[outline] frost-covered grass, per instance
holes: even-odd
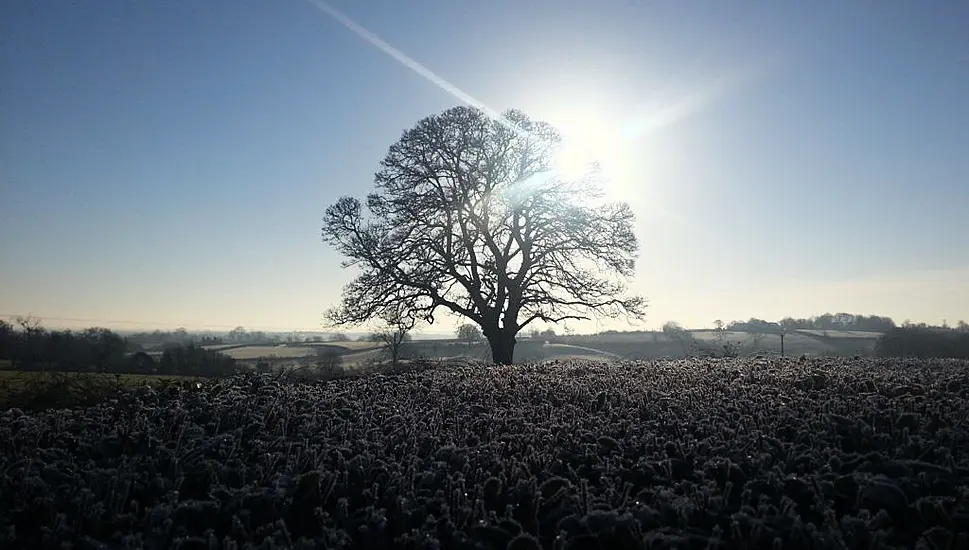
[[[458,366],[396,376],[377,375],[309,384],[251,375],[161,391],[140,389],[93,407],[37,413],[0,412],[0,548],[53,548],[66,541],[85,548],[344,548],[911,548],[969,548],[969,363],[955,361],[707,360],[599,364],[579,361],[505,367]]]

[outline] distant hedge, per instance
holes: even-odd
[[[880,357],[908,357],[969,359],[969,333],[927,328],[904,327],[893,329],[879,337],[876,343],[875,352]]]

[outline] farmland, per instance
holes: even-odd
[[[516,347],[516,356],[522,361],[544,361],[582,358],[604,361],[651,359],[666,357],[681,357],[698,354],[701,347],[716,350],[725,343],[732,343],[744,354],[762,353],[779,355],[781,350],[780,336],[773,334],[755,334],[744,332],[717,332],[700,330],[687,333],[694,340],[686,344],[661,333],[631,333],[561,336],[549,340],[521,338]],[[280,366],[314,363],[322,349],[330,349],[340,356],[341,364],[349,369],[364,366],[383,357],[379,343],[365,341],[263,345],[224,345],[207,347],[250,365],[261,359]],[[785,335],[786,355],[801,356],[871,355],[878,333],[853,331],[797,331]],[[403,357],[447,359],[459,358],[490,359],[490,352],[486,343],[470,345],[454,340],[414,340],[403,345]]]
[[[969,537],[969,363],[949,360],[763,359],[586,362],[500,367],[452,367],[408,375],[374,376],[317,384],[287,382],[251,373],[166,393],[141,389],[119,399],[83,409],[30,413],[13,410],[0,413],[0,491],[9,496],[0,505],[0,546],[37,548],[84,540],[84,547],[197,548],[740,548],[966,548]]]

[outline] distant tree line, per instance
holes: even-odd
[[[779,324],[786,329],[791,330],[795,329],[832,330],[849,330],[883,332],[896,328],[896,323],[889,317],[873,315],[868,316],[859,314],[839,313],[826,313],[818,316],[807,318],[797,318],[787,317],[781,320]]]
[[[161,356],[157,358],[139,350],[140,345],[108,329],[95,327],[79,331],[43,329],[37,321],[22,318],[17,320],[18,327],[0,319],[0,360],[8,361],[12,369],[28,371],[97,372],[105,373],[158,374],[175,374],[201,376],[216,376],[229,374],[238,370],[235,360],[223,354],[203,348],[191,340],[168,342]]]
[[[771,322],[755,318],[744,321],[733,321],[726,323],[718,319],[714,322],[715,330],[760,333],[777,333],[782,331],[807,330],[847,330],[877,332],[887,332],[899,327],[894,320],[886,316],[839,313],[826,313],[821,315],[805,318],[786,317],[777,322]],[[944,320],[941,325],[931,325],[924,322],[916,323],[907,320],[902,323],[900,327],[940,330],[950,330],[962,333],[969,333],[969,323],[960,320],[952,327]],[[668,334],[687,330],[674,322],[665,325],[662,331]],[[647,334],[641,330],[628,331],[606,330],[599,334]]]
[[[349,337],[343,333],[335,333],[327,336],[317,335],[308,335],[297,333],[280,334],[261,331],[250,331],[239,325],[227,333],[218,334],[206,333],[192,333],[183,327],[172,331],[155,330],[150,332],[140,332],[128,336],[129,351],[142,351],[162,348],[174,345],[187,345],[196,344],[204,346],[223,345],[270,345],[282,342],[293,344],[298,343],[316,343],[342,341],[349,341]]]

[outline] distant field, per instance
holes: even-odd
[[[548,352],[549,358],[561,358],[559,357],[590,359],[613,360],[622,360],[621,356],[617,354],[589,347],[564,344],[550,344],[543,346]]]
[[[313,347],[307,346],[292,346],[280,345],[278,346],[248,346],[221,351],[228,356],[240,360],[248,360],[273,356],[280,358],[296,358],[307,357],[315,355],[316,351]]]
[[[280,359],[296,359],[316,356],[320,348],[329,348],[335,350],[347,360],[351,360],[358,355],[374,351],[380,346],[373,342],[335,342],[333,343],[311,343],[295,345],[259,346],[250,346],[238,347],[221,351],[221,353],[238,360],[249,360],[273,357]]]
[[[727,341],[736,341],[745,342],[751,338],[750,334],[746,332],[730,331],[726,331],[720,334],[714,331],[697,331],[689,333],[695,340],[705,342],[711,342],[722,338]]]
[[[338,342],[322,342],[306,343],[301,345],[312,347],[327,347],[325,346],[337,347],[352,351],[371,349],[378,347],[378,343],[370,341],[340,341]]]
[[[580,343],[593,345],[598,344],[607,344],[618,343],[622,344],[635,343],[651,343],[655,340],[665,340],[665,336],[660,333],[616,333],[614,334],[581,335],[569,337],[569,341],[574,341]],[[544,337],[539,337],[534,340],[544,341]]]

